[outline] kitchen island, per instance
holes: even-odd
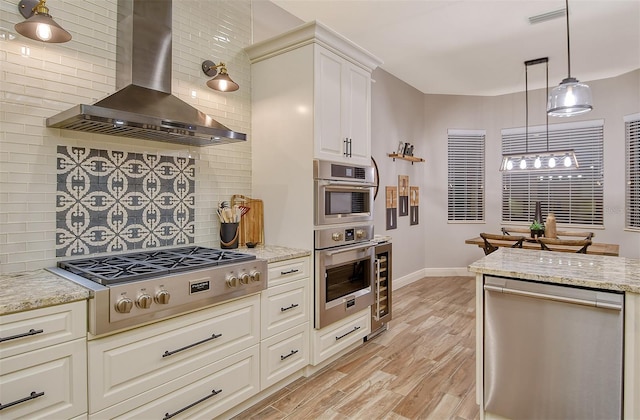
[[[632,419],[640,418],[640,401],[637,397],[640,393],[640,260],[616,257],[561,253],[504,248],[497,251],[469,265],[469,271],[476,273],[476,317],[477,341],[476,374],[477,380],[476,399],[480,406],[481,418],[496,418],[490,413],[485,413],[484,371],[485,337],[490,331],[485,329],[485,280],[489,277],[516,279],[541,283],[624,293],[624,353],[623,418]],[[584,366],[584,370],[589,370],[590,366]]]

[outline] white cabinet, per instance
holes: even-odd
[[[322,47],[316,47],[314,60],[315,70],[315,108],[314,157],[320,159],[358,163],[366,165],[370,165],[371,137],[370,130],[371,76],[369,72],[334,53]]]
[[[0,344],[0,395],[2,406],[1,417],[5,419],[24,418],[73,418],[87,412],[86,313],[86,300],[72,303],[6,315],[0,317],[0,336],[4,339]]]
[[[318,22],[310,22],[274,38],[247,47],[246,51],[251,61],[252,129],[252,188],[266,202],[277,203],[264,209],[265,235],[273,242],[304,249],[313,249],[313,190],[313,160],[318,158],[355,164],[370,165],[371,137],[371,73],[382,62],[365,50]]]
[[[214,386],[209,377],[220,372],[221,378],[225,378],[229,375],[243,383],[233,383],[224,388],[225,395],[210,398],[211,402],[203,405],[208,406],[221,399],[226,401],[216,412],[221,413],[259,391],[260,294],[250,296],[150,325],[88,342],[89,375],[91,379],[89,386],[89,413],[92,418],[110,418],[120,416],[145,416],[161,406],[164,413],[188,405],[187,400],[199,400],[202,396],[202,387]],[[225,359],[231,356],[240,354],[252,348],[242,359]],[[159,398],[172,403],[160,405],[154,401]],[[229,392],[241,395],[228,399]],[[224,373],[237,369],[243,373]],[[199,409],[187,413],[197,413]]]
[[[361,342],[364,336],[368,335],[371,329],[371,313],[370,308],[368,308],[320,330],[314,331],[312,342],[312,364],[316,365],[344,350],[356,343]]]
[[[305,257],[269,264],[269,270],[268,289],[262,292],[261,309],[261,388],[265,389],[283,379],[299,371],[308,365],[309,355],[310,279],[309,275],[310,257]]]

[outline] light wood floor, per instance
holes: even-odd
[[[310,377],[300,379],[237,416],[236,419],[392,419],[479,419],[479,411],[475,401],[475,289],[473,277],[440,277],[423,279],[395,291],[393,295],[393,318],[389,329]]]

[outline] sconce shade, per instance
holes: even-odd
[[[588,85],[581,83],[576,78],[566,78],[556,87],[552,90],[548,98],[547,111],[549,116],[566,117],[576,115],[588,112],[592,110],[592,98],[591,91]]]
[[[228,92],[235,91],[239,89],[239,85],[232,80],[225,71],[225,72],[221,69],[220,73],[215,77],[207,82],[207,86],[212,89],[224,92]]]
[[[239,85],[232,80],[228,75],[226,65],[221,62],[217,65],[210,60],[207,60],[202,63],[202,72],[210,77],[217,76],[207,82],[207,86],[212,89],[223,92],[229,92],[239,90]],[[218,75],[218,68],[220,69]]]
[[[20,34],[31,39],[51,43],[62,43],[70,41],[72,38],[71,34],[64,29],[53,20],[45,3],[46,0],[40,0],[34,7],[33,5],[35,2],[31,0],[22,0],[19,4],[19,8],[24,17],[29,16],[26,20],[14,26],[16,31]],[[29,15],[29,10],[32,13]]]

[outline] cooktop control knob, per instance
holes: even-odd
[[[343,237],[342,233],[338,232],[336,232],[332,234],[332,240],[336,241],[340,241],[344,238]]]
[[[355,232],[355,235],[357,239],[361,239],[365,237],[365,231],[361,229],[357,229]]]
[[[133,301],[129,298],[123,296],[119,298],[115,305],[115,308],[116,312],[121,313],[129,313],[131,310],[133,306]]]
[[[139,295],[136,299],[136,306],[137,306],[142,309],[146,309],[150,308],[153,299],[151,295],[144,293]]]
[[[250,275],[247,273],[243,273],[240,277],[240,283],[243,284],[249,284],[250,279]]]
[[[155,302],[159,304],[168,304],[170,299],[170,294],[167,290],[164,289],[158,290],[155,295]]]
[[[233,288],[237,287],[238,285],[238,278],[233,274],[231,274],[227,276],[226,283],[228,287]]]
[[[259,271],[253,270],[250,275],[251,281],[255,282],[259,282],[260,280],[261,273]]]

